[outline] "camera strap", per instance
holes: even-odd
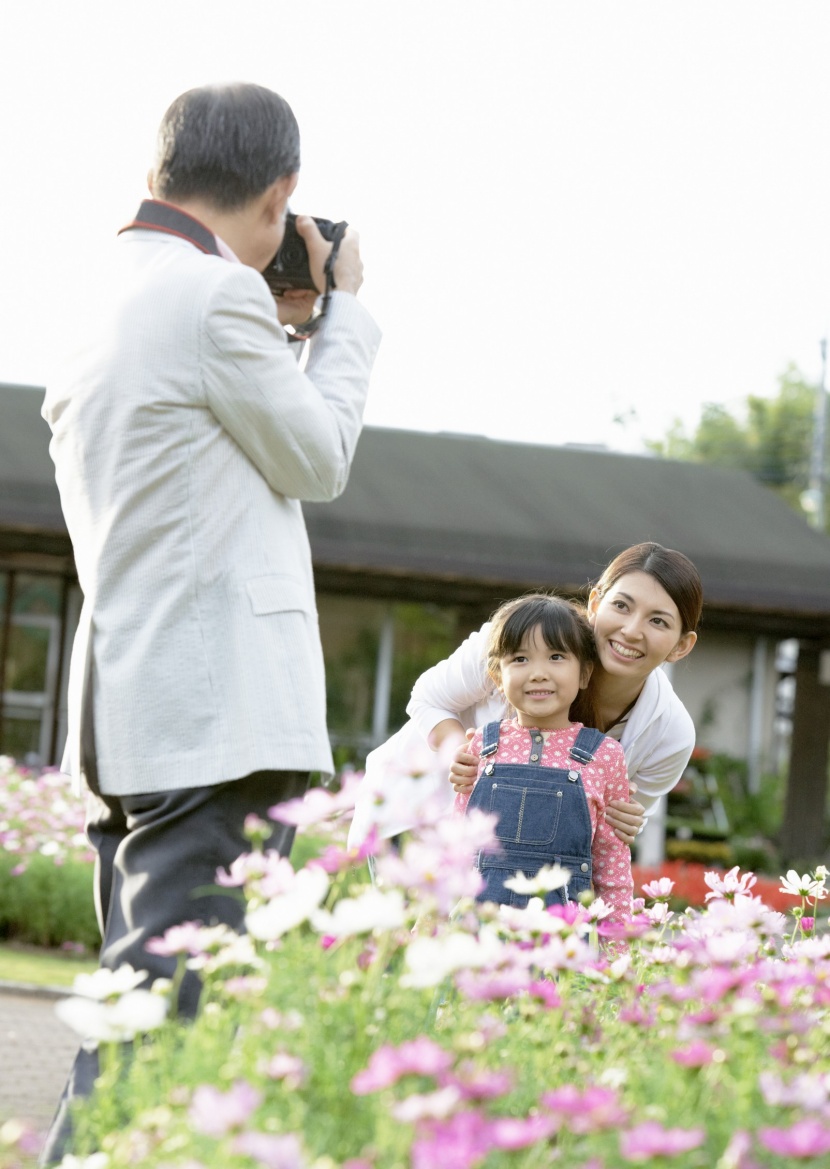
[[[300,325],[296,326],[293,333],[289,335],[289,340],[293,342],[299,342],[307,340],[317,331],[327,311],[332,291],[336,289],[336,285],[334,277],[334,266],[340,246],[348,225],[347,221],[341,221],[335,225],[331,243],[332,247],[324,265],[325,287],[319,313]]]
[[[153,230],[176,236],[191,243],[204,253],[219,256],[220,252],[214,234],[196,219],[173,205],[157,200],[143,200],[134,220],[121,229],[118,234],[133,229]]]

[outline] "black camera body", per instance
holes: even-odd
[[[285,218],[285,231],[283,241],[278,252],[262,272],[263,276],[272,292],[276,295],[290,289],[316,290],[316,286],[310,272],[308,252],[304,241],[296,229],[296,215],[288,211]],[[333,241],[340,225],[327,219],[313,217],[314,221],[323,237],[328,241]]]

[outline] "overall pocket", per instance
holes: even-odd
[[[555,787],[539,787],[531,783],[523,784],[512,781],[498,780],[491,785],[488,810],[499,817],[496,834],[499,841],[536,846],[543,846],[551,843],[555,837],[563,801],[561,788]]]

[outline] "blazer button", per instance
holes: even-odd
[[[587,863],[583,862],[580,867],[582,872],[587,872],[589,867]]]

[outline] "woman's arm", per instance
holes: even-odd
[[[489,624],[485,624],[480,630],[473,633],[446,659],[423,673],[414,685],[407,712],[424,738],[434,747],[439,745],[433,738],[439,731],[443,739],[460,728],[462,732],[472,725],[472,719],[466,714],[478,703],[486,699],[493,692],[493,684],[487,673],[485,655]],[[455,726],[441,728],[444,723],[455,723]]]

